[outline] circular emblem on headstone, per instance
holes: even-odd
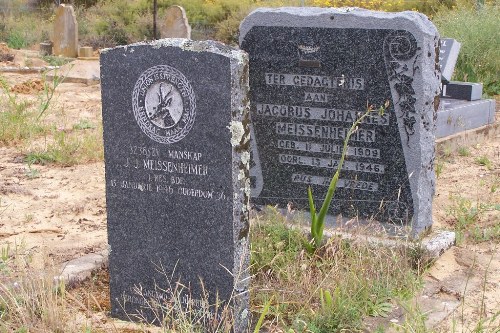
[[[162,143],[169,144],[177,142],[183,139],[189,132],[194,124],[195,116],[195,97],[194,92],[189,82],[181,72],[171,66],[163,65],[159,65],[150,68],[141,74],[135,85],[132,96],[133,112],[136,120],[139,126],[144,133],[153,140]]]

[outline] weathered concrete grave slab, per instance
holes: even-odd
[[[436,133],[436,138],[443,138],[454,134],[488,125],[494,124],[495,120],[495,113],[496,105],[494,99],[490,99],[470,101],[446,98],[441,98],[441,107],[437,115],[436,124],[437,124]]]
[[[78,57],[78,25],[73,7],[69,5],[62,4],[56,9],[53,30],[53,54],[68,57]]]
[[[298,208],[307,208],[307,187],[312,186],[316,199],[323,199],[332,176],[337,166],[346,132],[358,115],[364,113],[370,104],[377,108],[389,101],[390,105],[383,116],[373,115],[352,135],[347,159],[340,177],[336,194],[329,210],[331,214],[388,222],[411,227],[415,236],[432,225],[431,209],[435,180],[433,165],[434,157],[434,118],[438,100],[440,77],[436,52],[439,39],[435,26],[424,16],[415,12],[385,13],[356,9],[282,8],[278,9],[259,9],[251,13],[240,25],[240,46],[250,54],[251,115],[253,130],[253,156],[251,169],[253,202],[260,204],[279,204],[286,207],[289,203]]]
[[[243,332],[248,320],[247,270],[248,258],[249,138],[247,100],[248,83],[247,79],[248,61],[244,53],[211,41],[195,42],[182,39],[169,39],[147,44],[142,43],[106,50],[101,54],[101,74],[104,130],[108,238],[111,252],[109,262],[112,315],[124,319],[141,312],[149,321],[153,319],[149,304],[156,302],[163,304],[172,299],[172,293],[178,281],[190,289],[184,290],[179,299],[182,305],[200,310],[208,304],[203,296],[200,280],[209,294],[208,302],[214,305],[216,294],[224,307],[230,301],[234,311],[235,331]],[[207,321],[217,319],[212,307],[203,318]]]
[[[165,12],[163,24],[160,25],[160,33],[162,38],[184,38],[191,39],[191,28],[188,22],[187,16],[185,11],[183,7],[177,5],[173,5],[168,8]]]

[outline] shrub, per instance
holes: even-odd
[[[398,0],[390,0],[386,1],[380,0],[312,0],[312,5],[324,7],[358,7],[372,10],[376,10],[393,12],[407,10],[412,10],[421,12],[430,15],[434,14],[440,7],[444,6],[450,8],[455,4],[455,0],[424,0],[420,1]]]
[[[500,32],[498,18],[500,15],[500,4],[498,0],[490,4],[486,3],[483,7],[477,9],[469,4],[465,3],[461,5],[456,9],[451,11],[441,11],[435,16],[433,20],[440,32],[441,36],[456,39],[461,43],[461,48],[458,59],[453,78],[456,80],[472,82],[482,82],[486,94],[491,95],[500,94]]]

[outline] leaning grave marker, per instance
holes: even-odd
[[[329,214],[361,218],[412,226],[412,234],[416,236],[432,225],[431,209],[435,183],[434,168],[434,125],[438,99],[440,78],[437,55],[439,37],[436,28],[425,16],[414,12],[384,13],[358,9],[287,8],[271,9],[261,8],[251,13],[240,25],[240,47],[249,53],[252,132],[252,158],[251,167],[252,201],[258,204],[278,204],[285,206],[292,202],[296,208],[307,208],[307,186],[312,186],[315,199],[323,199],[340,157],[344,137],[356,117],[367,110],[367,104],[377,108],[389,101],[390,105],[382,116],[375,114],[367,119],[351,138],[346,160]]]
[[[172,291],[178,281],[191,288],[180,296],[182,305],[198,308],[207,306],[199,284],[202,280],[212,305],[217,294],[223,305],[231,300],[236,331],[243,331],[247,324],[248,288],[247,270],[248,260],[249,139],[247,98],[248,86],[248,60],[244,53],[215,42],[195,42],[183,39],[167,39],[148,44],[141,43],[104,50],[101,55],[101,69],[108,227],[110,284],[112,315],[123,319],[139,313],[152,322],[154,318],[146,302],[162,302],[172,299]],[[213,311],[208,313],[206,320],[215,319]]]
[[[191,39],[191,26],[189,25],[186,13],[183,7],[176,5],[168,7],[165,13],[165,17],[163,22],[160,26],[160,33],[162,38],[184,38]]]
[[[55,12],[53,31],[53,54],[76,58],[78,55],[78,25],[73,7],[70,5],[60,4],[57,8]]]

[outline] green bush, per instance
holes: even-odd
[[[455,39],[461,43],[461,48],[458,59],[453,78],[456,80],[472,82],[483,82],[484,94],[491,95],[500,94],[500,25],[499,21],[500,13],[500,1],[496,0],[479,8],[465,4],[460,5],[457,9],[450,11],[441,11],[434,17],[433,21],[437,26],[441,36]]]
[[[9,48],[14,49],[19,49],[24,48],[27,46],[27,42],[25,36],[22,32],[17,31],[13,31],[8,35],[7,40],[7,44]]]

